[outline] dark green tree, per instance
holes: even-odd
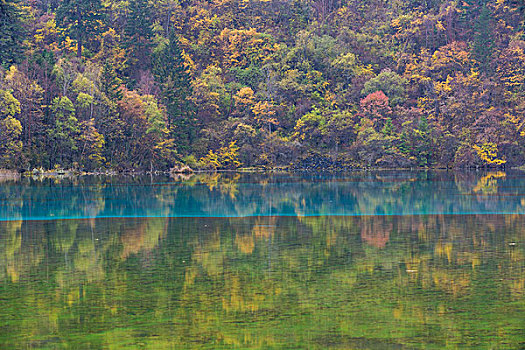
[[[147,0],[131,0],[129,4],[128,13],[124,29],[123,42],[123,47],[127,52],[129,68],[129,72],[132,74],[137,71],[142,70],[149,66],[151,51],[153,45],[152,41],[153,33],[151,26],[153,22],[149,6]]]
[[[190,75],[186,66],[182,52],[177,38],[172,31],[166,44],[159,48],[154,57],[153,73],[156,82],[160,88],[162,102],[166,107],[168,118],[168,127],[173,137],[181,148],[184,149],[188,147],[195,134],[194,109],[189,99],[191,92]]]
[[[123,130],[125,123],[121,118],[119,104],[123,100],[124,94],[122,86],[122,80],[118,78],[115,68],[107,61],[102,68],[100,80],[100,91],[103,92],[107,99],[105,102],[105,112],[97,119],[94,126],[98,131],[104,135],[104,143],[105,158],[115,166],[119,162],[121,153],[116,151],[125,141]]]
[[[22,44],[25,34],[24,29],[22,25],[21,14],[16,1],[11,0],[0,0],[0,64],[4,66],[9,66],[14,63],[15,63],[21,59],[23,53],[22,48]]]
[[[118,78],[117,74],[113,66],[108,62],[106,62],[103,67],[101,74],[101,85],[100,89],[106,96],[111,102],[116,102],[121,100],[123,96],[121,88],[122,80]]]
[[[431,128],[425,115],[422,115],[419,122],[418,130],[416,130],[417,138],[417,144],[416,155],[418,159],[419,165],[426,167],[431,165],[432,150],[431,137]]]
[[[82,48],[84,44],[90,41],[90,38],[95,38],[97,34],[101,32],[101,28],[103,16],[102,9],[103,11],[102,5],[100,0],[63,0],[57,9],[56,15],[57,23],[65,28],[67,34],[77,41],[77,57],[82,58]]]
[[[380,74],[366,82],[361,93],[365,96],[377,91],[382,91],[388,97],[391,106],[395,106],[401,104],[405,101],[405,87],[407,83],[406,79],[394,72],[389,69],[384,69]]]
[[[479,64],[482,70],[487,71],[493,49],[493,32],[490,23],[492,15],[490,10],[485,4],[481,10],[474,28],[474,35],[472,47],[472,52],[473,56]]]

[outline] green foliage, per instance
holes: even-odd
[[[156,49],[154,56],[153,74],[162,94],[162,101],[166,107],[168,118],[168,127],[171,133],[179,142],[180,148],[188,148],[194,133],[194,118],[191,103],[189,99],[191,92],[190,78],[178,40],[174,32],[172,32],[168,41]]]
[[[78,136],[80,131],[77,118],[75,116],[75,109],[70,99],[64,96],[60,98],[56,97],[52,102],[51,109],[53,113],[54,121],[54,127],[48,131],[50,137],[54,143],[53,153],[54,155],[53,164],[59,164],[65,167],[72,165],[72,160],[76,158],[76,153],[78,150]]]
[[[327,148],[331,150],[339,151],[340,146],[349,146],[355,137],[353,115],[349,111],[333,110],[315,108],[300,118],[296,123],[291,139],[312,148]]]
[[[193,169],[196,169],[198,166],[198,162],[195,156],[193,155],[190,155],[183,157],[182,162],[186,165]]]
[[[20,103],[9,91],[0,90],[0,116],[5,117],[13,117],[17,114],[21,112]]]
[[[69,93],[73,83],[75,81],[78,74],[77,65],[73,62],[64,58],[60,58],[53,67],[52,72],[55,76],[57,81],[60,92],[63,96],[67,96]]]
[[[365,96],[378,91],[382,91],[388,97],[391,106],[395,106],[401,104],[406,100],[405,93],[405,87],[407,83],[406,79],[402,77],[389,69],[385,69],[380,74],[366,82],[363,89],[361,93]]]
[[[20,165],[21,161],[22,141],[19,139],[22,132],[22,125],[18,120],[10,116],[8,116],[0,120],[0,163],[4,167],[10,168]]]
[[[194,154],[199,158],[235,140],[244,166],[288,165],[293,158],[310,154],[347,159],[348,163],[370,166],[484,166],[496,159],[507,161],[498,166],[519,166],[525,164],[525,56],[524,7],[519,1],[388,1],[339,3],[292,1],[275,3],[231,1],[217,2],[122,0],[0,1],[0,66],[0,90],[7,91],[20,103],[20,112],[9,112],[9,128],[16,131],[14,118],[21,124],[21,134],[11,139],[22,142],[21,164],[36,167],[76,164],[84,168],[167,169],[179,162],[178,157]],[[482,145],[492,142],[498,150],[496,157]],[[98,160],[88,161],[90,151]],[[70,111],[64,98],[73,104]]]
[[[232,67],[230,70],[232,74],[240,84],[247,86],[253,89],[257,88],[262,78],[262,73],[260,68],[252,63],[248,67],[244,68],[238,67]]]
[[[0,0],[0,66],[4,66],[7,67],[21,60],[23,56],[22,44],[26,33],[23,27],[22,18],[19,1],[7,0]]]
[[[294,133],[292,134],[292,138],[301,142],[305,142],[311,147],[317,147],[321,145],[322,139],[322,135],[326,127],[327,122],[326,119],[318,108],[314,108],[314,109],[300,118],[297,122],[294,128]]]
[[[20,137],[22,130],[22,124],[14,117],[21,111],[20,106],[20,102],[14,98],[10,92],[4,90],[0,90],[0,166],[5,167],[13,167],[21,164],[21,157],[22,144]]]
[[[380,131],[376,130],[375,124],[371,119],[363,118],[360,125],[356,125],[357,133],[356,140],[352,147],[358,156],[358,159],[362,166],[371,167],[381,167],[388,168],[392,167],[401,168],[412,167],[423,164],[417,164],[417,159],[411,152],[407,133],[405,130],[400,134],[394,131],[394,127],[390,118],[387,119],[383,127]]]
[[[388,118],[388,116],[382,130],[381,131],[383,134],[387,136],[392,135],[393,131],[393,126],[391,118]]]
[[[77,57],[82,58],[83,45],[85,45],[96,39],[96,36],[102,32],[102,4],[100,0],[62,0],[56,11],[57,22],[63,26],[66,30],[66,33],[77,41]]]
[[[84,109],[89,107],[93,102],[94,101],[93,96],[87,94],[83,92],[80,92],[77,96],[76,103],[80,109],[81,108]]]
[[[355,54],[351,53],[345,53],[340,55],[333,59],[330,63],[331,68],[330,69],[331,72],[337,80],[341,80],[343,83],[348,84],[350,83],[352,78],[359,74],[358,60]]]
[[[133,0],[129,2],[128,14],[124,28],[122,46],[128,52],[128,62],[130,75],[135,77],[138,70],[147,68],[151,61],[150,57],[153,44],[152,40],[154,35],[151,27],[153,23],[149,4],[147,0]]]
[[[492,54],[494,47],[493,31],[490,23],[492,16],[490,9],[484,4],[480,12],[479,17],[474,27],[475,33],[473,40],[472,49],[473,56],[479,63],[483,70],[487,70]]]
[[[144,113],[145,111],[145,116],[148,122],[149,127],[146,132],[148,134],[153,134],[160,137],[161,136],[168,132],[166,125],[166,121],[164,116],[162,112],[159,108],[156,100],[152,95],[148,95],[143,97],[143,101],[145,106]]]
[[[110,101],[115,102],[121,100],[123,96],[123,94],[120,88],[122,83],[121,79],[119,79],[115,70],[108,61],[106,62],[102,68],[101,77],[101,90],[106,96]]]
[[[416,133],[416,145],[414,154],[418,159],[418,164],[421,166],[426,167],[431,165],[432,149],[431,130],[426,116],[422,115],[419,122],[419,127],[413,131]]]
[[[105,157],[103,156],[103,152],[105,144],[104,136],[100,134],[94,125],[94,120],[90,119],[81,123],[80,127],[79,144],[81,149],[80,164],[86,169],[98,169],[104,166],[106,161]]]

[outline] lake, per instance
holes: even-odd
[[[342,349],[525,349],[525,172],[381,171],[340,174],[204,174],[176,177],[92,177],[7,180],[0,183],[0,349],[15,349]]]

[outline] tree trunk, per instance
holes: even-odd
[[[77,5],[76,9],[77,15],[77,56],[80,60],[82,57],[82,38],[83,34],[82,32],[84,29],[82,23],[82,14],[78,5]]]
[[[80,60],[82,57],[82,36],[83,35],[79,34],[77,40],[77,56]]]

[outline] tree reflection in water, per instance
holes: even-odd
[[[159,177],[96,177],[8,180],[0,185],[0,220],[32,220],[133,217],[218,217],[277,216],[369,215],[490,214],[520,214],[525,212],[525,176],[519,172],[485,172],[461,173],[439,172],[385,172],[358,172],[340,175],[241,174],[203,174],[173,178]],[[376,245],[384,245],[389,238],[385,236],[381,238],[371,231],[363,236],[375,235]]]
[[[163,348],[199,347],[216,348],[386,348],[400,346],[438,348],[519,348],[524,343],[525,287],[524,249],[522,244],[510,245],[525,239],[525,215],[426,215],[422,216],[362,216],[211,218],[171,218],[32,221],[0,222],[0,296],[2,301],[0,343],[2,348],[110,347]]]

